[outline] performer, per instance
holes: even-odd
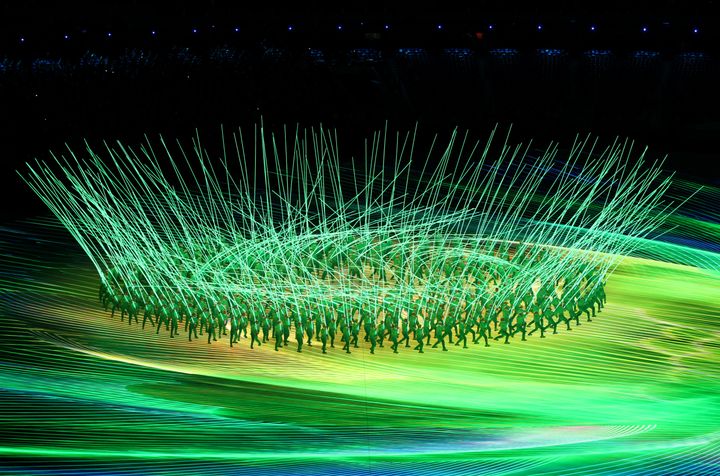
[[[398,335],[398,329],[397,324],[393,322],[391,325],[390,330],[390,339],[393,344],[391,347],[393,349],[393,353],[398,353],[397,349],[399,344]]]
[[[423,323],[423,336],[425,336],[427,340],[426,345],[430,345],[430,341],[431,337],[430,336],[432,325],[432,321],[433,317],[432,310],[428,310],[428,315],[424,318]]]
[[[173,338],[178,332],[178,322],[180,318],[180,314],[177,309],[178,308],[174,308],[170,313],[170,337]]]
[[[570,325],[570,321],[565,315],[566,305],[564,292],[562,297],[558,299],[554,302],[556,322],[556,326],[563,322],[566,326],[566,330],[571,330]]]
[[[350,327],[346,322],[342,327],[342,335],[343,333],[342,339],[345,343],[343,350],[346,350],[346,353],[351,353],[350,348],[351,343],[350,334]]]
[[[267,314],[263,313],[262,316],[262,325],[263,337],[262,342],[268,342],[270,334],[271,324],[270,320]]]
[[[403,318],[402,321],[401,325],[402,339],[399,341],[400,343],[405,342],[405,346],[406,348],[410,347],[410,324],[408,318]]]
[[[197,317],[193,314],[187,318],[188,320],[189,327],[188,328],[188,333],[189,341],[192,341],[192,336],[194,335],[196,340],[197,338],[198,340],[197,328],[198,326]]]
[[[260,328],[257,318],[253,318],[250,325],[251,329],[251,337],[250,348],[253,349],[254,342],[257,342],[257,345],[261,345],[262,343],[259,338]]]
[[[306,326],[307,344],[308,346],[312,346],[312,338],[315,331],[314,323],[312,317],[313,316],[308,316],[307,319]]]
[[[238,323],[238,326],[236,338],[236,342],[240,341],[239,340],[241,332],[244,338],[247,338],[247,329],[249,322],[247,311],[243,310],[241,311],[237,308],[233,308],[233,315],[236,319]]]
[[[466,349],[468,348],[467,343],[467,333],[465,321],[466,320],[460,319],[458,323],[458,328],[457,341],[454,346],[459,346],[463,342],[463,348]]]
[[[151,326],[155,326],[152,316],[155,312],[155,308],[152,302],[147,302],[144,307],[144,312],[142,324],[142,329],[144,329],[147,320],[149,319],[150,321]]]
[[[476,324],[475,320],[471,317],[471,313],[469,311],[463,320],[464,326],[465,334],[469,333],[472,334],[471,342],[476,343],[476,332],[474,328],[475,324]]]
[[[156,334],[159,334],[159,331],[163,323],[165,323],[167,328],[169,325],[169,312],[166,306],[161,303],[161,306],[157,321]]]
[[[208,344],[212,343],[211,342],[211,337],[213,341],[217,341],[216,332],[216,319],[215,319],[210,316],[207,321],[208,322],[207,326]]]
[[[385,323],[384,319],[379,319],[379,321],[377,324],[377,329],[376,329],[379,342],[379,347],[383,348],[384,347],[383,343],[385,338]]]
[[[444,336],[448,336],[448,343],[453,345],[453,330],[455,326],[455,317],[447,311],[444,313],[449,313],[445,319],[444,326]],[[446,304],[445,309],[450,309]]]
[[[438,344],[442,344],[442,351],[447,351],[448,350],[445,344],[445,331],[443,323],[441,320],[438,320],[435,325],[435,335],[436,341],[431,348],[436,348]]]
[[[297,348],[297,352],[302,352],[302,348],[304,339],[304,331],[303,326],[300,320],[298,319],[296,323],[296,328],[295,326],[296,334]]]
[[[424,348],[424,337],[425,339],[424,331],[424,327],[418,323],[416,328],[415,331],[415,338],[418,344],[415,346],[413,350],[418,350],[420,354],[421,353],[424,353],[423,346]]]
[[[542,314],[547,322],[546,329],[552,327],[553,331],[553,334],[557,334],[557,325],[559,321],[554,320],[553,318],[556,312],[555,308],[552,304],[551,297],[547,297],[545,303],[542,309]]]
[[[526,331],[527,327],[526,318],[528,313],[524,302],[515,306],[516,324],[515,328],[512,334],[513,336],[519,332],[521,335],[521,341],[526,341]]]
[[[283,331],[282,337],[284,346],[288,346],[289,344],[290,329],[293,321],[294,315],[292,309],[288,309],[282,321],[282,333]]]
[[[239,325],[237,316],[233,315],[230,319],[231,328],[230,333],[230,347],[233,347],[233,345],[238,339],[239,341],[238,330]]]
[[[478,342],[480,338],[484,339],[485,343],[485,347],[489,347],[488,338],[490,334],[489,326],[489,322],[485,316],[480,316],[478,328],[478,337],[474,343]]]
[[[509,301],[505,301],[501,307],[501,311],[503,315],[500,325],[501,327],[500,331],[494,340],[498,340],[505,336],[504,344],[509,344],[509,337],[511,336],[512,316],[512,309]]]
[[[328,331],[327,324],[323,323],[320,326],[320,338],[322,345],[322,353],[324,354],[328,353],[326,351],[328,339],[329,332]]]
[[[284,334],[283,324],[281,319],[276,316],[273,328],[274,326],[275,347],[275,351],[279,351],[279,348],[283,346]]]
[[[331,348],[334,348],[334,342],[337,330],[337,321],[335,315],[330,311],[331,313],[328,324],[328,332],[330,339],[330,344]]]
[[[369,322],[368,325],[368,340],[370,344],[370,353],[373,354],[375,350],[377,342],[377,330],[374,322]]]

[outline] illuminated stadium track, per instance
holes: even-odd
[[[0,409],[5,437],[1,448],[3,472],[22,474],[61,474],[69,468],[89,474],[264,474],[290,472],[297,474],[688,474],[711,474],[717,467],[720,413],[717,371],[720,309],[717,304],[718,254],[658,243],[658,253],[677,248],[677,255],[698,260],[716,271],[635,258],[624,259],[607,284],[612,300],[594,323],[542,340],[534,336],[519,345],[396,355],[389,352],[321,355],[318,346],[305,353],[275,353],[271,349],[206,345],[133,330],[96,307],[96,273],[55,221],[41,221],[3,229],[2,363]]]
[[[39,219],[2,228],[0,279],[0,420],[3,429],[0,470],[4,474],[446,474],[662,475],[711,474],[720,472],[720,324],[720,231],[720,189],[706,186],[666,221],[665,228],[674,227],[661,241],[637,239],[638,256],[619,257],[607,282],[608,304],[593,322],[541,339],[535,334],[525,342],[458,347],[394,354],[385,347],[372,355],[364,342],[349,355],[338,351],[322,355],[318,344],[298,352],[275,352],[269,344],[250,350],[246,339],[234,347],[172,338],[113,318],[97,305],[97,270],[57,219]],[[688,198],[699,186],[676,179],[669,194]]]

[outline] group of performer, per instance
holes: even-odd
[[[311,298],[289,295],[284,298],[237,292],[231,293],[187,289],[174,292],[160,290],[143,281],[140,273],[134,273],[134,279],[127,279],[128,270],[110,269],[101,283],[99,297],[104,308],[145,328],[148,323],[159,333],[163,328],[174,338],[182,325],[190,341],[206,336],[208,344],[227,337],[231,347],[245,340],[251,348],[269,343],[277,351],[291,345],[299,353],[306,346],[320,345],[323,354],[338,344],[344,352],[350,353],[365,341],[371,354],[387,345],[396,354],[401,346],[423,353],[426,345],[447,351],[450,344],[467,348],[469,343],[489,345],[492,340],[501,340],[506,344],[519,335],[521,341],[537,332],[544,339],[548,333],[581,325],[583,313],[590,322],[606,303],[605,284],[601,276],[602,269],[591,266],[572,266],[560,276],[545,278],[538,276],[532,282],[520,283],[513,278],[518,266],[529,259],[540,262],[543,257],[542,251],[532,258],[520,255],[520,248],[495,250],[495,259],[471,264],[466,257],[442,260],[438,267],[424,262],[408,267],[406,254],[382,262],[387,265],[373,268],[368,261],[356,260],[354,265],[346,259],[328,259],[326,251],[321,250],[321,256],[312,256],[310,272],[317,282],[326,282],[339,279],[374,280],[383,285],[376,287],[381,292],[377,299],[370,299],[366,293],[352,297],[315,296]],[[418,287],[418,292],[399,298],[393,295],[392,288],[406,279],[445,279],[444,285]],[[413,275],[408,277],[402,272],[388,273],[378,270],[392,268],[388,263],[394,263],[397,270],[412,269]],[[184,252],[179,261],[187,257]]]

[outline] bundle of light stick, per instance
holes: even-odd
[[[526,335],[573,328],[585,313],[588,320],[605,305],[605,280],[621,258],[630,253],[674,211],[662,199],[670,184],[657,164],[647,165],[627,141],[614,143],[598,153],[595,140],[577,140],[565,158],[559,158],[555,144],[533,157],[524,146],[503,144],[491,155],[493,133],[481,144],[456,131],[442,147],[436,138],[421,155],[416,149],[416,131],[401,133],[376,132],[365,144],[364,159],[341,160],[336,133],[322,129],[284,129],[275,135],[256,125],[251,131],[222,132],[223,154],[212,160],[196,137],[191,152],[179,142],[171,147],[161,138],[135,149],[118,143],[98,155],[88,147],[82,159],[71,151],[48,162],[35,162],[22,176],[79,243],[100,273],[100,301],[114,316],[176,336],[183,328],[191,340],[207,333],[208,343],[226,337],[232,345],[244,341],[251,346],[270,341],[276,350],[322,342],[322,351],[335,346],[336,333],[346,353],[366,341],[372,352],[387,340],[396,353],[400,343],[422,352],[426,342],[441,345],[504,339],[526,340]]]

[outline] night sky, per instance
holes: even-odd
[[[34,158],[49,158],[48,149],[82,148],[84,138],[100,150],[103,140],[120,140],[131,144],[143,141],[143,135],[190,139],[197,128],[210,152],[219,153],[219,129],[250,125],[262,118],[270,128],[288,124],[336,126],[347,156],[362,154],[362,139],[388,121],[390,128],[408,129],[418,122],[425,135],[446,134],[456,126],[470,129],[476,138],[484,138],[497,123],[502,131],[513,125],[511,140],[545,147],[552,139],[569,148],[575,134],[597,134],[605,145],[617,137],[634,139],[639,146],[649,145],[649,158],[668,157],[667,168],[708,183],[718,183],[716,141],[720,133],[720,59],[715,45],[720,27],[713,2],[637,2],[631,7],[621,3],[589,2],[580,7],[559,1],[527,10],[515,4],[478,4],[470,8],[444,3],[418,11],[369,3],[362,6],[326,8],[317,2],[282,10],[263,5],[250,10],[229,2],[179,2],[173,9],[136,2],[47,6],[39,2],[6,3],[0,7],[0,132],[3,190],[11,197],[13,206],[2,208],[4,218],[18,218],[43,212],[43,206],[23,185],[13,171]]]

